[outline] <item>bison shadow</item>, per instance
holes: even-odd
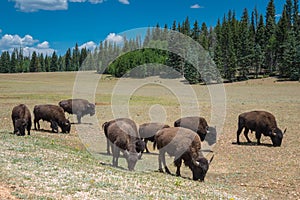
[[[232,142],[233,145],[248,146],[260,146],[273,147],[273,145],[271,144],[262,143],[258,145],[257,142],[249,142],[251,143],[247,142],[240,142],[240,144],[237,144],[237,142]]]
[[[84,122],[81,123],[71,122],[71,124],[76,125],[82,125],[80,124],[85,125],[93,125],[93,123],[82,123]]]
[[[111,165],[113,164],[106,163],[101,161],[98,163],[104,166],[109,166],[114,168],[128,171],[128,169],[120,166],[116,166],[118,167]]]
[[[65,134],[67,133],[57,132],[52,132],[52,130],[44,129],[38,129],[40,130],[31,129],[38,132],[41,132],[53,134]]]

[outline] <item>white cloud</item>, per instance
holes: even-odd
[[[123,37],[121,35],[117,35],[114,33],[110,33],[106,38],[105,40],[109,41],[107,42],[112,42],[119,43],[123,42]]]
[[[40,41],[35,39],[30,35],[26,35],[23,37],[18,36],[20,35],[15,35],[5,34],[4,36],[0,38],[0,50],[1,52],[6,51],[12,52],[16,47],[17,49],[22,48],[23,50],[23,54],[26,56],[31,55],[33,51],[37,51],[35,52],[40,53],[51,55],[53,53],[54,49],[50,48],[49,42],[45,41],[41,43],[37,43]]]
[[[65,10],[68,8],[68,4],[67,0],[25,0],[10,0],[16,2],[15,7],[21,11],[24,12],[34,12],[40,10]]]
[[[88,41],[90,42],[87,42],[78,47],[79,49],[86,48],[88,50],[93,51],[97,46],[98,45],[94,42],[92,41]]]
[[[9,0],[15,2],[15,8],[23,12],[35,12],[39,10],[50,10],[48,11],[55,10],[67,10],[68,8],[68,4],[69,2],[74,3],[78,3],[89,2],[93,4],[103,3],[105,1],[103,0]]]
[[[41,49],[45,49],[49,48],[49,42],[45,41],[41,43],[36,46]]]
[[[189,7],[195,9],[203,8],[205,7],[198,5],[200,4],[195,4]]]
[[[127,0],[119,0],[119,2],[123,4],[127,4],[127,5],[131,3]]]

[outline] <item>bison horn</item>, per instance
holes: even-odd
[[[194,165],[199,166],[200,166],[200,162],[199,161],[193,160]]]
[[[287,129],[286,127],[283,133],[284,134],[285,134]]]
[[[212,161],[214,157],[214,154],[209,161],[208,163],[209,165]]]

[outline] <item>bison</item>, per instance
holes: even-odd
[[[27,134],[30,135],[31,125],[32,127],[31,115],[30,111],[26,105],[25,104],[22,104],[15,106],[12,111],[11,118],[13,123],[14,129],[14,134],[20,135],[23,136],[25,135],[25,129],[27,129]]]
[[[255,131],[255,134],[257,141],[258,146],[260,144],[261,134],[271,137],[272,142],[274,147],[279,146],[281,146],[282,141],[284,133],[286,132],[286,128],[283,133],[277,126],[276,120],[273,114],[270,113],[266,111],[249,111],[251,112],[246,112],[239,115],[238,118],[237,142],[237,144],[240,144],[239,137],[239,136],[244,128],[244,134],[246,138],[248,143],[251,143],[250,138],[249,140],[248,134],[249,130],[254,131]]]
[[[88,115],[93,116],[95,113],[95,105],[87,100],[83,99],[70,99],[66,100],[63,100],[59,102],[59,106],[63,108],[64,111],[70,114],[74,114],[78,117],[77,118],[79,124],[81,123],[81,119],[84,115]]]
[[[135,164],[136,166],[137,161],[141,156],[141,152],[138,152],[140,148],[136,145],[140,145],[140,142],[138,134],[137,127],[134,121],[130,119],[126,118],[117,118],[119,119],[112,120],[108,122],[105,122],[102,126],[104,130],[105,135],[107,138],[107,151],[110,155],[109,148],[111,142],[112,144],[112,150],[113,158],[112,162],[113,166],[118,166],[118,159],[120,155],[121,150],[128,164],[128,168],[130,171],[134,170]]]
[[[179,119],[174,122],[174,127],[182,127],[187,128],[191,130],[192,130],[198,134],[202,142],[203,140],[204,142],[205,137],[208,132],[208,129],[209,127],[205,118],[196,116],[191,116],[189,117],[184,117]]]
[[[58,126],[60,127],[63,133],[68,133],[70,132],[71,124],[69,120],[65,118],[64,110],[60,107],[56,105],[45,104],[43,105],[37,105],[35,106],[33,111],[34,115],[34,127],[37,131],[36,124],[38,125],[38,129],[40,129],[40,127],[39,120],[43,119],[42,120],[50,122],[51,124],[52,131],[55,132],[56,129],[58,133]]]
[[[154,142],[154,138],[155,134],[158,130],[160,130],[164,128],[168,128],[171,126],[161,123],[156,123],[152,122],[154,123],[145,123],[140,125],[139,128],[139,133],[140,137],[144,140],[145,144],[145,148],[147,153],[149,153],[147,146],[148,141]]]
[[[213,156],[209,161],[205,158],[201,152],[201,144],[200,137],[193,131],[189,129],[180,127],[173,127],[169,128],[165,128],[158,131],[155,136],[155,142],[159,150],[159,155],[158,159],[159,165],[159,171],[163,172],[161,162],[164,165],[166,173],[171,174],[166,164],[165,157],[165,153],[167,153],[171,156],[174,156],[174,163],[177,168],[176,173],[177,176],[181,176],[180,172],[180,168],[183,160],[185,165],[191,169],[193,176],[193,180],[197,180],[204,181],[205,176],[209,168],[209,165],[213,158]]]

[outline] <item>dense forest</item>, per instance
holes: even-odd
[[[204,22],[200,25],[197,20],[191,23],[188,17],[182,22],[174,22],[170,27],[166,24],[163,28],[158,24],[152,28],[148,28],[146,35],[128,39],[124,36],[123,45],[104,41],[93,51],[89,51],[85,48],[79,49],[77,43],[73,49],[68,49],[64,55],[60,56],[55,52],[51,55],[45,55],[34,52],[29,56],[23,56],[22,49],[15,49],[11,53],[7,51],[2,52],[0,60],[0,73],[35,72],[66,71],[78,71],[82,65],[87,70],[96,70],[100,73],[108,73],[117,77],[121,77],[129,72],[132,76],[141,77],[156,75],[161,75],[163,65],[172,67],[179,75],[183,75],[190,83],[195,83],[211,81],[221,81],[212,69],[203,65],[203,55],[196,55],[198,62],[191,63],[186,57],[167,50],[187,44],[180,44],[181,40],[174,39],[171,32],[179,32],[191,38],[201,45],[210,58],[212,58],[223,80],[228,81],[236,81],[259,77],[276,76],[289,80],[300,80],[300,23],[299,4],[298,0],[286,0],[282,13],[278,18],[276,14],[274,0],[270,0],[267,7],[265,16],[259,13],[255,7],[251,13],[245,8],[239,20],[236,16],[235,11],[230,10],[222,19],[218,19],[215,27],[208,27]],[[131,70],[138,66],[143,66],[136,70]],[[157,65],[148,65],[155,62]]]

